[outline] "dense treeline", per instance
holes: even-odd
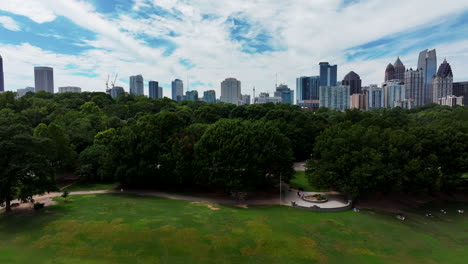
[[[468,107],[456,107],[452,108],[432,105],[407,111],[401,109],[385,110],[377,112],[348,112],[344,115],[353,115],[346,120],[332,125],[317,137],[312,157],[307,164],[307,173],[311,182],[320,187],[330,187],[349,194],[355,197],[380,192],[402,192],[411,193],[420,192],[433,193],[441,191],[450,191],[461,185],[463,173],[468,171]]]
[[[292,175],[292,161],[312,158],[308,165],[308,174],[315,185],[335,188],[356,196],[366,192],[382,191],[410,191],[416,189],[435,191],[454,186],[463,172],[467,171],[467,138],[468,108],[432,106],[410,110],[395,109],[369,112],[349,111],[343,113],[324,109],[315,112],[303,111],[296,106],[267,104],[244,106],[185,101],[178,103],[166,98],[156,100],[143,97],[124,96],[114,99],[103,93],[68,93],[64,94],[30,93],[17,100],[12,92],[0,93],[0,146],[2,169],[0,173],[0,203],[16,198],[27,200],[35,193],[55,190],[54,176],[72,172],[89,181],[118,181],[127,186],[159,187],[166,186],[201,186],[231,191],[242,190],[256,190],[276,184],[280,176],[287,182]]]

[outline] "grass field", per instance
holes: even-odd
[[[71,192],[74,191],[85,191],[104,190],[108,190],[115,189],[120,184],[116,183],[88,183],[82,182],[84,183],[77,183],[67,188],[67,190]]]
[[[302,211],[287,207],[276,206],[245,209],[214,204],[210,205],[151,197],[117,194],[90,195],[72,196],[67,204],[63,202],[32,214],[0,216],[0,263],[163,263],[351,263],[465,263],[468,256],[468,214],[456,214],[456,209],[468,206],[468,204],[456,203],[433,205],[429,208],[421,208],[408,214],[408,219],[403,222],[396,219],[394,215],[370,211],[334,213],[318,213]],[[430,219],[422,215],[430,209],[435,217]],[[445,215],[436,212],[442,207],[449,213]]]
[[[290,186],[296,189],[303,189],[304,191],[308,191],[312,192],[314,191],[318,192],[327,191],[326,189],[321,189],[311,185],[308,180],[306,176],[304,171],[296,171],[293,177],[294,178],[290,180]]]

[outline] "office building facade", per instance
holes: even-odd
[[[130,94],[137,96],[143,96],[144,94],[144,79],[142,75],[137,75],[135,76],[131,76],[130,79],[129,88],[130,86]]]
[[[325,107],[341,111],[344,111],[350,107],[350,86],[320,86],[320,107]]]
[[[41,67],[34,67],[35,89],[36,92],[41,91],[45,91],[49,93],[54,93],[54,79],[53,68],[40,66]]]
[[[58,89],[58,93],[81,93],[81,91],[82,91],[80,87],[71,86],[67,86],[65,87],[59,87]]]
[[[157,99],[162,98],[163,98],[163,91],[162,87],[160,87],[158,82],[156,81],[149,81],[148,85],[149,87],[149,98]]]
[[[216,101],[216,92],[213,90],[208,90],[203,93],[203,101],[207,103],[215,103]]]
[[[282,101],[280,102],[287,104],[294,104],[294,91],[287,86],[287,85],[282,84],[278,86],[277,85],[274,95],[276,97],[281,97],[282,99]]]
[[[435,49],[431,50],[427,50],[420,51],[418,62],[418,70],[422,71],[423,79],[423,85],[421,105],[427,104],[432,102],[432,82],[433,78],[436,74],[437,68],[437,58]]]
[[[184,100],[191,101],[197,101],[199,100],[198,95],[198,91],[194,90],[190,91],[187,91],[185,96],[184,99]]]
[[[451,67],[449,63],[444,59],[443,63],[439,67],[438,71],[435,77],[433,77],[432,84],[432,103],[438,103],[440,98],[443,98],[448,96],[453,95],[453,75]]]
[[[331,65],[327,62],[321,62],[319,63],[320,71],[320,86],[336,86],[337,84],[337,65]]]
[[[463,98],[462,104],[466,106],[468,105],[468,81],[466,82],[454,82],[453,85],[452,91],[454,96],[460,97],[464,97]]]
[[[35,88],[33,87],[28,87],[21,89],[17,89],[16,99],[17,98],[19,98],[25,95],[29,92],[35,93],[33,92],[35,92]]]
[[[464,97],[463,96],[459,96],[459,97],[452,95],[448,95],[450,96],[443,97],[438,99],[437,103],[441,105],[452,106],[458,105],[462,106],[463,105],[463,101]]]
[[[251,96],[249,95],[241,95],[242,100],[241,98],[241,100],[243,105],[250,105],[251,103]]]
[[[184,94],[184,90],[183,81],[179,79],[175,79],[171,84],[172,98],[172,100],[177,101],[181,101],[183,98]]]
[[[402,62],[401,61],[399,57],[398,57],[394,64],[389,63],[385,71],[385,82],[393,80],[398,80],[402,82],[404,81],[404,77],[406,69],[406,68]]]
[[[282,99],[283,98],[274,96],[275,97],[270,97],[269,93],[262,92],[255,100],[257,104],[261,104],[270,103],[278,104],[282,102]]]
[[[360,78],[360,76],[353,71],[351,71],[345,76],[342,82],[342,85],[346,86],[350,86],[350,95],[354,94],[358,94],[361,93],[362,85],[362,81]]]
[[[384,93],[383,88],[381,88],[376,85],[370,85],[368,88],[368,110],[372,110],[382,108],[384,107]]]
[[[296,79],[296,104],[302,107],[315,109],[319,107],[320,76],[311,76],[307,77],[303,76]]]
[[[225,80],[221,82],[221,94],[220,101],[223,102],[227,103],[236,104],[236,106],[241,99],[241,82],[238,80],[234,78],[226,78]]]
[[[424,79],[424,75],[422,70],[414,70],[411,68],[405,72],[405,87],[406,99],[413,101],[412,106],[420,106],[425,104],[425,96],[424,89],[425,91]]]
[[[395,80],[388,81],[383,84],[384,100],[383,107],[388,108],[393,108],[399,106],[403,105],[402,104],[406,99],[406,94],[405,85],[399,80],[397,79],[393,79]]]
[[[350,108],[352,109],[367,110],[368,108],[367,104],[368,102],[367,94],[352,94],[350,97]]]
[[[118,86],[114,86],[111,90],[110,93],[112,98],[116,98],[120,96],[120,95],[124,95],[125,93],[125,91],[123,87]]]

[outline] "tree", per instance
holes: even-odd
[[[23,201],[31,201],[34,195],[50,191],[56,190],[54,170],[49,153],[51,146],[49,139],[33,137],[32,133],[32,129],[25,124],[17,123],[19,117],[3,112],[0,113],[0,154],[2,157],[0,163],[2,170],[0,170],[0,203],[5,203],[7,212],[11,211],[10,202],[14,199],[19,199]]]
[[[292,176],[292,154],[289,140],[279,131],[275,125],[269,122],[233,120],[223,119],[211,126],[204,134],[195,146],[195,154],[200,170],[198,174],[199,181],[209,185],[223,188],[229,191],[240,191],[267,188],[279,180],[280,174],[286,182]]]

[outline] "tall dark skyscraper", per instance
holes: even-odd
[[[336,86],[337,82],[337,65],[331,65],[327,62],[321,62],[319,63],[320,69],[320,86]]]
[[[432,102],[432,78],[436,75],[437,69],[437,62],[436,51],[435,49],[431,50],[426,50],[420,51],[418,62],[418,70],[422,70],[424,81],[422,104],[427,104]]]
[[[158,98],[162,98],[162,95],[159,95],[159,85],[157,81],[149,81],[149,98],[154,98],[154,99]]]
[[[35,90],[36,92],[41,91],[45,91],[50,93],[54,93],[54,79],[53,68],[49,67],[34,67],[35,85]]]
[[[401,61],[399,57],[398,57],[393,66],[395,71],[394,79],[396,79],[400,81],[404,81],[406,68],[402,62]]]
[[[395,70],[394,66],[390,63],[389,63],[386,68],[385,73],[385,82],[395,79]]]
[[[3,92],[4,90],[4,81],[3,64],[3,60],[1,54],[0,56],[0,92]]]
[[[345,76],[342,82],[342,85],[350,86],[350,95],[354,94],[358,94],[361,93],[362,83],[362,79],[361,81],[360,76],[353,71],[351,71]]]
[[[172,99],[175,101],[179,101],[183,100],[184,92],[183,81],[179,79],[174,79],[176,80],[172,81],[171,87],[172,91]]]
[[[436,76],[433,77],[432,84],[432,99],[433,103],[438,103],[439,98],[445,98],[448,96],[453,95],[453,75],[451,67],[449,63],[445,59],[441,65],[440,65]]]
[[[298,104],[302,101],[307,100],[319,100],[319,95],[320,77],[318,76],[313,76],[307,77],[303,76],[296,79],[297,102]]]

